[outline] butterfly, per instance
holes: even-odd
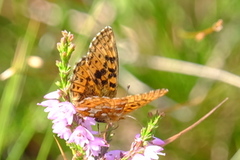
[[[161,89],[153,90],[149,92],[135,95],[130,95],[125,97],[119,98],[115,98],[117,92],[119,67],[118,54],[115,40],[113,31],[111,27],[107,26],[96,35],[93,39],[89,47],[87,55],[83,57],[76,65],[73,71],[73,75],[71,79],[70,94],[71,100],[80,116],[86,116],[95,118],[96,121],[108,123],[115,122],[123,118],[127,114],[133,111],[166,94],[169,91],[166,89]]]

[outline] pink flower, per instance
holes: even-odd
[[[71,125],[73,121],[73,117],[76,113],[75,107],[69,102],[61,102],[53,108],[56,109],[51,111],[56,115],[54,115],[55,119],[53,119],[53,122],[65,121],[67,123],[65,124]]]
[[[163,149],[161,146],[164,144],[164,141],[158,138],[154,137],[153,136],[153,140],[147,141],[143,141],[140,134],[139,134],[135,136],[135,141],[133,142],[131,151],[128,153],[131,153],[132,159],[133,160],[137,160],[141,159],[146,160],[155,160],[159,159],[159,155],[165,156],[165,153],[162,153]],[[141,144],[143,145],[138,145]]]
[[[156,137],[153,137],[153,140],[149,141],[150,144],[161,146],[166,143],[162,140]]]
[[[95,119],[91,117],[84,117],[80,119],[79,118],[78,124],[80,124],[90,131],[91,131],[92,134],[98,134],[98,132],[97,131],[93,131],[91,126],[95,125],[96,123]]]
[[[59,100],[47,100],[37,104],[40,105],[41,105],[48,108],[45,109],[45,112],[48,112],[48,119],[52,120],[53,124],[53,133],[55,133],[61,138],[66,140],[69,139],[69,138],[72,133],[70,126],[72,124],[74,115],[76,112],[74,106],[69,102],[59,102]],[[56,94],[57,92],[51,92]],[[54,96],[57,97],[56,95]]]
[[[98,137],[94,137],[91,132],[84,127],[80,126],[78,126],[71,135],[68,141],[68,143],[74,143],[80,145],[86,151],[86,155],[89,157],[90,156],[98,156],[100,154],[101,148],[102,147],[108,147],[108,145],[106,145],[106,143],[103,139]]]
[[[165,156],[165,153],[160,152],[164,149],[163,148],[159,146],[150,145],[146,147],[144,151],[144,156],[150,158],[152,160],[157,160],[159,159],[159,155]]]
[[[55,133],[61,138],[65,140],[68,140],[70,137],[72,133],[72,132],[71,130],[65,122],[57,122],[59,123],[54,123],[52,129],[53,127],[53,133]]]
[[[59,90],[55,91],[49,93],[44,96],[45,99],[59,99],[61,95],[61,91]]]
[[[119,160],[127,153],[125,151],[119,150],[113,150],[108,152],[104,155],[104,158],[107,160]]]
[[[99,156],[101,152],[101,147],[109,147],[103,139],[98,137],[94,137],[93,134],[98,134],[98,132],[94,131],[93,131],[91,126],[96,124],[96,122],[94,118],[88,117],[80,117],[76,115],[76,111],[74,106],[72,103],[68,102],[61,102],[57,99],[60,98],[60,91],[56,91],[50,93],[43,97],[49,100],[47,100],[37,104],[46,107],[45,112],[48,112],[48,119],[52,120],[53,124],[52,129],[53,127],[53,133],[55,133],[61,138],[65,140],[69,143],[74,143],[82,147],[85,152],[88,159],[93,158],[93,156]]]
[[[80,145],[82,147],[84,147],[87,143],[88,145],[90,140],[94,140],[94,136],[84,127],[80,126],[78,126],[73,132],[70,137],[68,141],[68,143],[74,143]]]
[[[109,147],[109,145],[107,145],[105,141],[101,138],[97,137],[94,137],[94,140],[90,141],[89,146],[88,145],[90,152],[91,152],[93,156],[98,156],[101,151],[101,148],[104,147]]]

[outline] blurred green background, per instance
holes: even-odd
[[[44,108],[36,105],[46,93],[58,89],[54,83],[58,78],[58,72],[54,62],[59,58],[56,46],[60,39],[62,30],[67,30],[74,34],[76,47],[71,63],[75,65],[79,58],[87,53],[89,43],[96,33],[109,24],[114,30],[119,53],[120,65],[119,92],[118,97],[124,96],[128,94],[136,94],[159,88],[169,88],[169,93],[165,96],[131,114],[138,120],[128,118],[120,122],[110,149],[128,150],[134,137],[146,123],[148,119],[147,112],[157,110],[163,111],[167,114],[160,122],[156,135],[158,138],[166,139],[191,125],[227,97],[229,97],[228,101],[212,115],[198,126],[164,148],[166,156],[160,158],[166,160],[208,159],[215,160],[240,159],[240,108],[239,104],[240,70],[240,2],[236,0],[229,1],[221,0],[216,1],[172,0],[142,0],[138,1],[122,0],[74,0],[64,1],[24,0],[2,1],[0,3],[0,81],[0,158],[9,160],[24,159],[62,159],[51,130],[51,121],[47,119],[47,113],[43,112]],[[214,32],[206,36],[201,40],[197,40],[192,37],[187,36],[210,27],[220,19],[224,20],[223,29],[219,32]],[[59,140],[66,154],[70,156],[70,151],[65,146],[64,141]],[[129,84],[130,89],[126,90]]]

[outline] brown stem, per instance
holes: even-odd
[[[172,142],[178,138],[185,133],[189,131],[195,127],[203,121],[213,113],[224,103],[229,99],[227,98],[225,98],[221,103],[216,106],[210,111],[196,122],[187,128],[177,134],[176,134],[173,136],[163,141],[165,142],[165,144],[161,146],[164,146]]]

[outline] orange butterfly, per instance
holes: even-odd
[[[166,89],[160,89],[151,91],[147,93],[132,95],[120,98],[114,98],[117,92],[118,70],[119,65],[118,60],[118,55],[114,35],[111,27],[107,26],[100,32],[96,36],[91,42],[87,56],[84,57],[76,64],[71,81],[70,91],[71,99],[76,108],[77,112],[82,116],[86,116],[93,117],[99,122],[106,122],[108,123],[117,121],[123,118],[123,116],[135,110],[160,97],[167,93],[169,91]]]

